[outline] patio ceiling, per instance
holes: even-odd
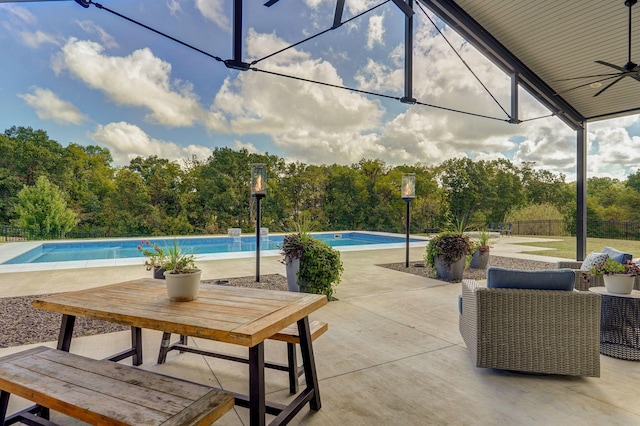
[[[419,0],[508,74],[518,73],[519,84],[537,98],[571,127],[578,130],[584,120],[593,121],[640,113],[640,82],[632,78],[625,78],[594,98],[597,92],[612,80],[605,81],[600,88],[584,87],[566,92],[577,85],[596,81],[598,77],[569,81],[557,81],[568,78],[611,73],[616,70],[594,62],[599,60],[622,66],[628,61],[628,9],[622,0],[541,1],[521,0]],[[636,63],[640,61],[640,3],[632,8],[633,36],[631,58]]]

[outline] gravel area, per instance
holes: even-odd
[[[556,269],[556,264],[553,262],[544,262],[525,259],[520,259],[490,255],[489,259],[488,266],[492,266],[525,270]],[[409,268],[406,268],[404,262],[398,263],[376,265],[395,270],[425,277],[434,278],[430,273],[430,268],[424,266],[424,263],[413,262],[409,264]],[[467,268],[463,273],[463,279],[470,279],[481,280],[486,278],[486,269],[475,269]]]
[[[57,340],[60,328],[61,314],[35,309],[31,306],[33,300],[44,295],[0,298],[0,348],[10,347]],[[278,274],[261,275],[261,282],[257,283],[254,276],[249,277],[231,278],[223,280],[203,280],[202,285],[221,284],[235,286],[260,288],[272,290],[287,290],[286,278]],[[74,329],[74,336],[84,336],[128,330],[128,326],[77,317]]]

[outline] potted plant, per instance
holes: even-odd
[[[286,267],[288,286],[289,291],[299,291],[326,295],[330,301],[334,291],[334,287],[339,284],[343,270],[343,266],[339,252],[328,245],[312,237],[310,233],[311,223],[306,216],[302,216],[300,221],[295,224],[296,232],[285,236],[280,252],[284,257],[284,263]]]
[[[340,283],[342,274],[344,269],[341,259],[340,252],[325,243],[314,238],[310,238],[304,245],[304,249],[300,261],[300,267],[297,275],[300,288],[304,285],[304,291],[316,294],[323,294],[327,296],[328,300],[332,300],[332,295],[334,291],[334,287]]]
[[[489,233],[485,230],[480,230],[477,237],[477,241],[472,242],[471,252],[472,254],[470,265],[471,268],[480,269],[485,269],[488,263],[491,246],[489,244]]]
[[[458,232],[444,232],[439,234],[430,240],[427,246],[425,256],[425,261],[432,269],[436,271],[437,276],[448,281],[460,281],[463,274],[467,255],[471,253],[471,242],[468,235]]]
[[[630,294],[634,287],[635,277],[640,275],[640,265],[629,260],[626,260],[625,263],[620,263],[608,258],[600,265],[595,265],[590,268],[590,272],[594,275],[602,275],[605,286],[608,292],[616,294]]]
[[[288,288],[289,291],[297,292],[301,290],[298,280],[298,273],[300,266],[300,262],[305,244],[312,238],[310,233],[313,228],[313,224],[306,212],[301,215],[299,220],[294,222],[295,232],[284,236],[283,244],[280,248],[280,252],[284,257],[283,263],[285,264]]]
[[[152,244],[150,240],[141,241],[137,248],[145,257],[145,265],[147,270],[153,270],[153,275],[155,279],[164,279],[165,265],[167,257],[164,250],[155,243]]]
[[[202,271],[196,267],[194,255],[186,252],[181,248],[175,239],[172,246],[165,249],[166,255],[164,276],[167,282],[167,290],[170,300],[178,302],[196,300],[200,285],[200,279]]]

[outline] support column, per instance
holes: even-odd
[[[519,77],[518,73],[514,72],[511,76],[511,116],[510,123],[516,124],[521,122],[519,119],[519,105],[518,90],[519,84],[518,86]]]
[[[587,166],[587,121],[582,121],[582,128],[577,130],[577,142],[576,163],[577,163],[576,176],[576,260],[580,261],[584,260],[586,253],[587,225],[587,205],[586,201],[587,195],[587,178],[586,174]]]
[[[413,14],[405,14],[405,55],[404,96],[400,99],[402,103],[415,104],[416,100],[412,95],[413,56]],[[413,0],[406,0],[406,4],[411,11],[413,8]]]

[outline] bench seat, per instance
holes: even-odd
[[[214,422],[234,406],[234,395],[198,384],[109,361],[96,360],[42,346],[0,358],[0,425],[33,419],[39,424],[53,424],[47,421],[50,409],[91,424],[130,425],[208,425]],[[39,405],[5,420],[10,394],[30,400]]]
[[[297,324],[292,324],[269,338],[271,340],[281,341],[287,343],[288,362],[287,366],[273,363],[265,363],[265,367],[283,371],[288,371],[289,375],[290,389],[290,393],[297,393],[298,389],[298,377],[303,374],[303,366],[298,366],[297,361],[297,353],[295,345],[300,343],[300,339]],[[188,346],[188,341],[187,336],[181,335],[178,343],[170,344],[171,333],[164,332],[158,358],[158,363],[161,364],[165,362],[167,353],[172,350],[176,350],[220,358],[228,360],[247,363],[246,359],[233,356],[195,348]],[[308,323],[312,342],[328,330],[328,323],[315,320]]]

